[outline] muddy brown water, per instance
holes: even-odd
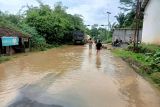
[[[160,92],[156,89],[140,76],[122,60],[113,56],[110,52],[106,50],[102,50],[99,55],[96,55],[95,49],[89,50],[87,45],[83,46],[65,46],[61,48],[53,49],[43,52],[33,53],[23,56],[21,55],[14,59],[6,63],[0,64],[0,107],[160,107]]]

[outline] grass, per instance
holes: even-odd
[[[154,55],[158,49],[159,50],[160,50],[160,46],[154,45],[150,45],[142,44],[141,46],[143,51],[140,51],[137,53],[124,49],[116,49],[112,50],[112,53],[116,56],[120,57],[127,62],[134,68],[134,66],[136,66],[135,70],[137,70],[135,71],[144,77],[148,79],[146,80],[151,80],[154,85],[156,85],[160,90],[160,70],[156,71],[155,73],[154,68],[158,66],[151,66],[151,63],[154,59]],[[148,56],[147,54],[149,54],[146,52],[151,52],[153,55]],[[144,50],[145,48],[145,52]],[[148,58],[149,56],[149,60]],[[160,69],[159,67],[158,69]]]
[[[155,52],[155,51],[160,49],[160,45],[148,44],[141,44],[143,45],[139,45],[153,52]]]
[[[0,56],[0,63],[2,63],[6,61],[9,61],[11,59],[10,56]]]
[[[139,63],[142,63],[146,65],[150,63],[146,62],[146,58],[145,54],[138,53],[134,53],[131,51],[129,51],[121,49],[114,49],[116,50],[112,50],[113,54],[116,56],[118,56],[124,59],[129,58],[130,58],[134,60]]]

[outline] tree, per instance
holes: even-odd
[[[27,10],[26,19],[25,17],[26,23],[27,23],[31,26],[36,28],[36,29],[40,35],[41,35],[46,39],[47,43],[51,44],[60,43],[64,43],[72,40],[72,36],[71,32],[76,30],[85,31],[85,27],[83,21],[83,20],[80,15],[71,15],[66,13],[66,7],[61,4],[63,3],[59,2],[55,4],[54,9],[52,9],[47,5],[42,4],[38,7],[31,7]]]
[[[96,27],[92,26],[91,31],[91,36],[96,39],[97,39],[99,34],[98,29]]]
[[[118,22],[118,26],[121,27],[124,27],[135,28],[135,23],[136,9],[136,4],[137,6],[136,2],[137,4],[136,0],[120,0],[120,2],[122,6],[118,8],[122,9],[120,10],[124,10],[124,12],[122,13],[118,13],[120,14],[116,16]],[[141,22],[140,27],[142,27],[142,23]],[[123,26],[122,25],[123,22]]]
[[[124,13],[119,13],[116,17],[115,15],[117,22],[118,20],[118,26],[119,28],[124,27],[124,24],[126,20],[126,17]]]

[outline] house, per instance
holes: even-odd
[[[0,55],[5,54],[9,55],[19,52],[26,52],[24,51],[29,50],[30,45],[28,44],[30,44],[29,40],[29,36],[21,33],[21,32],[13,30],[13,29],[8,28],[0,27]]]
[[[144,19],[143,23],[142,38],[142,42],[152,44],[156,44],[160,45],[160,0],[141,0],[142,4],[141,6],[143,11],[144,11]]]
[[[122,43],[127,43],[127,44],[133,41],[134,40],[135,30],[136,29],[126,28],[116,28],[115,30],[114,28],[112,39],[112,44],[115,40],[116,42],[116,38],[118,41],[122,41]],[[138,42],[141,42],[142,38],[142,30],[139,30],[139,33]]]

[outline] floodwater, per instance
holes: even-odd
[[[156,89],[140,76],[122,60],[113,56],[108,50],[102,50],[97,56],[95,49],[89,50],[87,45],[83,46],[66,46],[59,48],[43,52],[25,54],[24,56],[21,55],[11,61],[1,64],[0,65],[0,107],[160,107],[160,92]]]

